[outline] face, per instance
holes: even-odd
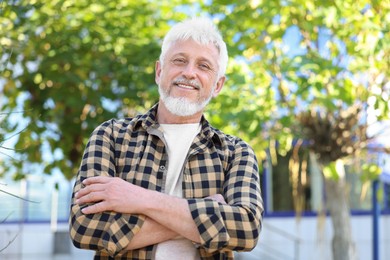
[[[159,62],[156,63],[156,82],[159,86],[160,98],[170,113],[179,116],[189,116],[202,112],[204,108],[212,98],[218,95],[224,83],[225,77],[218,78],[218,65],[219,51],[213,44],[205,45],[201,45],[192,40],[178,41],[172,44],[165,56],[163,65]]]

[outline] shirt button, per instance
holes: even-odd
[[[163,165],[162,165],[159,167],[161,171],[163,171],[167,168]]]

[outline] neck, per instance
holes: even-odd
[[[173,114],[167,109],[162,101],[160,101],[158,106],[157,113],[157,122],[161,124],[182,124],[199,123],[201,120],[203,114],[203,110],[193,115],[189,116],[178,116]]]

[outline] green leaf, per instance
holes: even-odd
[[[378,180],[379,176],[382,172],[382,170],[378,165],[371,163],[366,163],[362,165],[362,172],[361,179],[363,183],[368,181],[370,182],[376,180]]]

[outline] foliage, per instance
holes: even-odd
[[[16,144],[16,149],[25,149],[21,161],[45,164],[45,173],[50,174],[55,168],[60,169],[67,178],[73,177],[79,165],[86,140],[94,128],[104,121],[116,116],[131,116],[157,101],[157,93],[154,81],[154,61],[158,59],[160,41],[168,27],[167,20],[179,20],[185,16],[181,13],[172,11],[179,1],[164,3],[145,1],[100,1],[92,4],[85,0],[57,0],[55,1],[18,1],[3,3],[0,21],[4,29],[0,33],[0,40],[3,52],[2,56],[10,61],[4,72],[5,83],[2,89],[7,98],[3,109],[10,111],[22,108],[25,112],[22,119],[29,124],[28,129],[21,133]],[[18,169],[16,178],[22,178],[24,174],[22,165],[15,165]]]
[[[23,159],[32,162],[46,162],[46,174],[58,167],[70,179],[75,173],[88,135],[101,122],[115,116],[131,116],[157,101],[157,93],[154,79],[154,60],[158,59],[160,42],[170,23],[184,18],[191,14],[207,13],[214,18],[226,39],[231,59],[225,88],[216,101],[212,102],[207,116],[215,126],[242,137],[251,143],[260,159],[265,157],[264,150],[272,144],[278,145],[278,152],[285,154],[292,146],[293,137],[307,138],[308,130],[296,116],[327,114],[329,118],[336,118],[351,107],[356,106],[361,116],[350,131],[352,138],[356,127],[365,129],[363,125],[389,117],[389,11],[389,4],[385,1],[253,1],[246,4],[218,0],[195,3],[191,1],[173,1],[161,3],[157,1],[102,1],[92,4],[88,1],[57,0],[48,2],[37,1],[21,2],[10,2],[3,7],[1,21],[5,29],[0,34],[0,39],[4,53],[2,59],[9,58],[11,64],[6,68],[3,92],[7,98],[5,108],[11,110],[21,106],[26,112],[23,118],[29,122],[36,122],[18,138],[17,147],[27,149]],[[368,117],[370,111],[374,111],[374,119]]]
[[[304,123],[295,119],[298,114],[327,114],[329,118],[337,119],[339,114],[348,113],[349,107],[356,107],[355,122],[350,129],[346,129],[352,137],[357,127],[364,130],[370,123],[388,118],[390,114],[389,98],[390,40],[390,17],[389,13],[390,5],[388,1],[274,1],[251,1],[246,5],[237,3],[226,5],[226,1],[215,0],[207,6],[212,14],[223,16],[220,26],[228,36],[230,54],[242,56],[248,64],[244,85],[250,90],[238,87],[237,93],[233,94],[230,88],[229,99],[241,101],[239,106],[235,106],[235,111],[250,110],[249,114],[241,113],[238,119],[237,128],[244,129],[248,139],[253,141],[267,137],[278,141],[280,151],[291,149],[292,136],[308,138]],[[224,122],[230,122],[228,108]],[[271,130],[268,136],[261,134],[266,130]],[[250,97],[246,99],[244,93],[248,93]],[[250,124],[258,127],[247,127]]]
[[[376,164],[372,163],[367,163],[362,165],[362,170],[363,172],[361,178],[363,183],[366,182],[370,182],[374,180],[378,180],[379,175],[382,173],[382,169]]]

